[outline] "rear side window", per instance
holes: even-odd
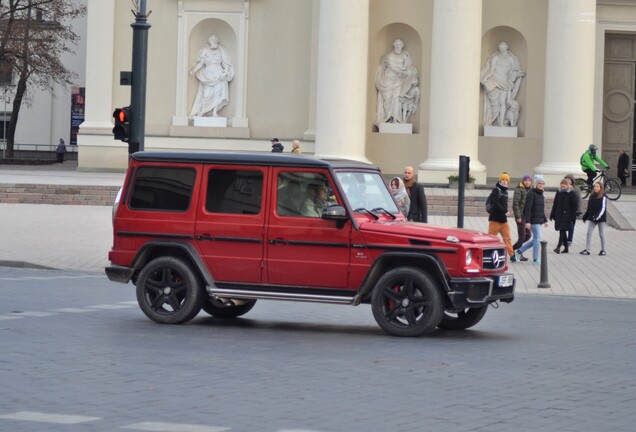
[[[261,208],[263,181],[263,176],[262,172],[254,170],[222,170],[214,169],[209,171],[206,204],[206,211],[213,213],[238,214],[250,214],[254,215],[260,213]]]
[[[129,205],[131,209],[139,210],[172,211],[183,212],[187,211],[190,205],[196,174],[194,170],[190,168],[148,167],[140,167],[137,171],[134,182]]]

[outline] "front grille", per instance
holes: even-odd
[[[495,270],[504,268],[506,263],[506,252],[505,248],[494,248],[490,249],[483,249],[483,269],[488,270]]]

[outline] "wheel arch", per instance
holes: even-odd
[[[188,243],[175,241],[150,241],[143,245],[139,250],[132,263],[133,275],[133,281],[135,281],[140,271],[147,263],[156,258],[164,256],[173,256],[189,262],[200,279],[206,286],[210,286],[214,285],[214,280],[194,246]]]
[[[379,256],[375,261],[369,270],[355,299],[353,304],[368,303],[371,299],[374,286],[383,274],[392,269],[399,267],[412,267],[420,269],[424,271],[433,279],[437,286],[443,288],[439,293],[448,301],[447,293],[451,290],[448,283],[449,277],[446,267],[439,257],[431,254],[406,252],[386,252]]]

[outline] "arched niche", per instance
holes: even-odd
[[[193,67],[196,59],[201,48],[206,46],[208,38],[212,35],[217,35],[220,45],[222,45],[230,56],[235,69],[238,67],[237,62],[238,58],[237,53],[237,38],[235,33],[231,26],[226,22],[217,18],[209,18],[200,22],[193,27],[190,33],[188,43],[188,71]],[[234,117],[237,98],[237,86],[235,82],[236,76],[229,84],[229,103],[219,112],[219,116],[230,118]],[[190,75],[187,88],[187,112],[189,113],[191,109],[199,87],[199,82],[194,76]]]
[[[484,66],[491,54],[498,52],[498,47],[501,42],[506,42],[509,50],[518,57],[521,68],[527,75],[528,68],[527,62],[528,54],[527,42],[523,35],[517,30],[508,26],[498,26],[490,29],[483,35],[482,40],[481,60],[480,67]],[[528,77],[526,76],[522,79],[520,88],[516,98],[521,108],[518,123],[518,137],[524,137],[525,131],[528,106],[527,103],[527,90],[526,81]],[[482,87],[480,95],[480,103],[479,118],[480,130],[479,134],[483,135],[484,92]],[[479,81],[479,77],[475,78]]]
[[[370,111],[370,126],[372,132],[378,132],[378,128],[373,124],[375,119],[377,104],[377,90],[375,84],[375,77],[381,58],[386,54],[393,50],[393,44],[396,39],[401,39],[404,43],[404,49],[410,54],[413,65],[417,68],[418,74],[420,93],[425,94],[422,82],[422,40],[419,34],[414,28],[407,24],[398,22],[389,24],[385,26],[376,33],[369,48],[369,60],[370,64],[369,83],[372,97],[369,98]],[[409,122],[413,123],[413,134],[418,134],[420,131],[420,127],[422,111],[422,99],[420,99],[419,106],[414,115],[410,117]]]

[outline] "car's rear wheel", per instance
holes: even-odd
[[[189,265],[181,259],[173,257],[160,257],[149,262],[141,271],[138,278],[136,291],[138,304],[145,315],[155,322],[163,324],[180,324],[188,321],[197,315],[201,309],[202,289],[198,279]]]
[[[455,310],[446,310],[441,321],[438,325],[439,328],[447,330],[463,330],[471,327],[477,324],[486,314],[488,306],[484,306],[477,308],[470,308]]]
[[[257,300],[248,300],[241,304],[226,304],[214,298],[212,298],[203,301],[202,308],[205,312],[215,317],[222,318],[235,318],[243,315],[250,311],[254,306]]]
[[[374,317],[379,326],[387,332],[396,336],[419,336],[433,331],[442,319],[443,307],[441,296],[430,276],[418,269],[410,267],[400,267],[389,271],[381,277],[375,285],[372,300],[372,309]]]

